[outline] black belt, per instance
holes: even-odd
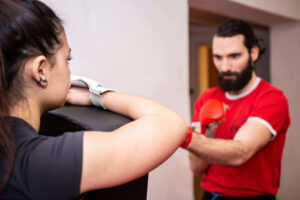
[[[223,196],[219,194],[215,193],[207,192],[205,190],[202,200],[274,200],[276,199],[275,195],[266,195],[260,196],[244,197],[237,197]]]

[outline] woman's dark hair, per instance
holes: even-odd
[[[241,20],[230,20],[218,27],[216,34],[216,36],[223,37],[231,37],[240,34],[244,36],[244,44],[247,48],[249,52],[250,52],[253,47],[256,46],[259,48],[259,59],[261,56],[265,51],[265,47],[263,47],[260,43],[261,40],[262,42],[262,39],[258,39],[254,33],[254,32],[251,26],[247,23]]]
[[[27,60],[32,57],[40,55],[44,55],[50,61],[56,51],[62,44],[60,37],[61,33],[64,31],[61,20],[56,15],[47,5],[37,0],[1,0],[0,3],[0,161],[7,161],[5,165],[5,169],[1,169],[2,172],[6,171],[4,178],[0,181],[2,190],[6,184],[13,166],[14,154],[15,150],[13,138],[11,131],[11,123],[8,118],[3,116],[9,116],[10,110],[16,103],[23,99],[23,87],[24,83],[22,77],[23,68]]]

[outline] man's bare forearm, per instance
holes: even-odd
[[[207,137],[201,134],[193,134],[193,139],[187,149],[196,156],[208,163],[211,164],[227,166],[238,166],[244,162],[244,149],[242,144],[238,141],[226,139],[212,138]]]

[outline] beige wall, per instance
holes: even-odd
[[[300,193],[298,181],[300,178],[299,168],[300,170],[300,159],[299,148],[300,136],[299,132],[300,128],[300,106],[299,102],[300,96],[300,64],[299,60],[300,50],[300,23],[293,23],[289,24],[276,25],[271,27],[271,55],[272,53],[271,62],[271,79],[273,84],[283,90],[289,102],[291,121],[291,125],[288,131],[286,144],[285,146],[283,158],[281,184],[278,196],[278,200],[295,200],[299,199]]]

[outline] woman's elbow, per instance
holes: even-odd
[[[178,115],[174,118],[173,118],[172,122],[170,122],[171,125],[173,129],[181,139],[183,141],[186,136],[186,135],[188,131],[188,126],[184,119],[180,116]]]

